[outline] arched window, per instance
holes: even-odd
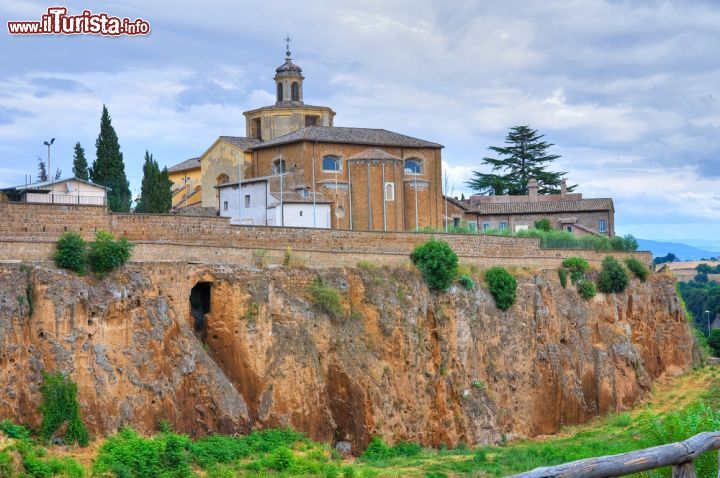
[[[283,101],[283,86],[281,82],[278,82],[277,85],[277,101],[279,102]]]
[[[410,174],[422,174],[422,161],[419,159],[415,159],[413,158],[405,160],[405,173]]]
[[[229,178],[227,174],[223,173],[218,176],[217,176],[216,180],[218,185],[224,184],[228,182],[229,182]]]
[[[294,101],[300,101],[299,87],[299,83],[294,81],[291,85],[291,100]]]
[[[277,174],[284,173],[286,170],[285,160],[283,159],[276,159],[273,163],[273,167],[272,172],[273,174]]]
[[[323,157],[323,168],[322,166],[323,171],[341,171],[341,157],[334,155],[327,155]]]

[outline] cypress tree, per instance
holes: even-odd
[[[39,156],[38,159],[38,175],[36,181],[37,182],[44,182],[48,180],[47,172],[45,163]]]
[[[166,167],[161,171],[157,162],[147,150],[144,157],[143,176],[141,187],[141,196],[136,207],[135,211],[139,213],[167,213],[171,209],[172,203],[172,196],[171,191],[172,183],[169,178],[169,174]]]
[[[111,119],[107,109],[103,104],[99,136],[96,141],[96,158],[90,170],[90,177],[94,183],[110,188],[108,192],[108,204],[111,210],[117,212],[128,212],[131,204],[131,194],[126,176],[123,158],[116,133],[111,123]]]
[[[553,172],[546,169],[550,163],[558,159],[559,155],[549,154],[548,149],[553,145],[541,140],[544,136],[527,126],[516,126],[511,128],[505,140],[506,146],[492,146],[488,148],[500,155],[500,159],[484,157],[481,164],[491,166],[491,173],[484,173],[473,171],[474,178],[466,184],[476,191],[493,195],[509,194],[514,195],[523,195],[528,193],[527,183],[531,179],[537,179],[539,186],[539,194],[556,194],[560,192],[560,183],[566,172]],[[566,188],[570,192],[576,189],[575,185]]]
[[[88,164],[86,159],[84,150],[79,142],[76,142],[74,149],[73,168],[73,173],[76,178],[82,179],[87,181],[89,178]]]

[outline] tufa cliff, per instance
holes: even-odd
[[[374,434],[391,441],[406,439],[429,445],[488,442],[501,438],[552,433],[565,424],[578,423],[602,413],[627,408],[644,398],[656,377],[681,373],[693,365],[694,341],[670,278],[655,275],[646,284],[633,280],[626,294],[595,297],[590,303],[582,300],[572,288],[561,289],[555,271],[524,273],[518,280],[518,302],[507,312],[498,311],[490,294],[477,284],[472,292],[455,286],[445,294],[430,293],[414,269],[280,269],[261,271],[238,267],[160,263],[131,265],[101,281],[40,265],[1,265],[0,277],[0,416],[37,426],[42,369],[64,370],[77,382],[83,417],[92,434],[105,434],[129,424],[144,432],[155,430],[160,419],[168,419],[177,430],[193,434],[246,432],[252,428],[291,426],[320,441],[349,440],[359,452]],[[317,275],[343,295],[343,317],[330,317],[315,306],[306,289]],[[195,321],[190,296],[207,311],[204,320]]]

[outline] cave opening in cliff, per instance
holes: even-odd
[[[190,298],[191,314],[194,320],[194,330],[204,342],[207,334],[207,319],[206,314],[210,313],[211,297],[211,283],[207,282],[199,282],[191,289]]]

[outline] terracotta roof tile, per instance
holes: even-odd
[[[382,129],[356,128],[346,127],[333,127],[311,126],[287,134],[255,145],[251,149],[260,149],[285,144],[304,141],[315,142],[362,144],[378,146],[442,148],[442,145],[393,132]]]
[[[593,211],[614,210],[613,201],[609,198],[598,198],[596,199],[586,199],[563,201],[530,202],[508,203],[494,203],[471,205],[468,207],[468,211],[480,214],[492,215],[513,214],[552,213],[569,213],[583,211]]]

